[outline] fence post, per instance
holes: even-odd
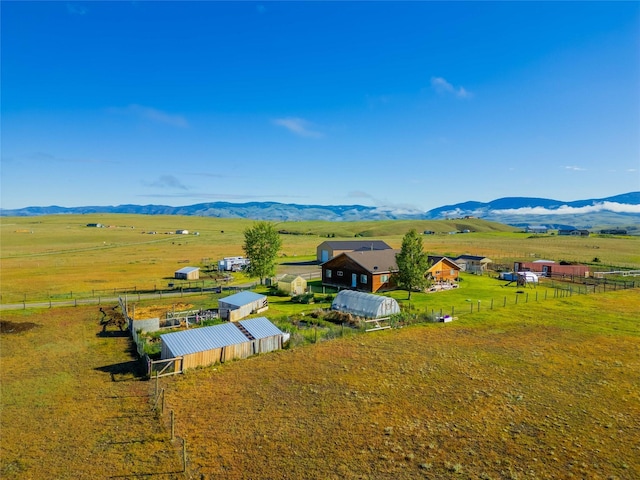
[[[505,295],[503,303],[503,307],[506,307],[506,304],[507,300]]]
[[[528,293],[527,291],[525,298],[525,303],[528,303]]]
[[[183,437],[183,472],[186,472],[187,463],[186,458],[186,441]]]
[[[481,302],[482,301],[478,300],[477,311],[480,312],[480,306]]]
[[[516,306],[518,303],[518,294],[516,294],[515,301]]]

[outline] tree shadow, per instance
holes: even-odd
[[[130,335],[129,334],[128,330],[118,331],[120,330],[114,331],[110,331],[104,330],[106,331],[101,331],[97,333],[96,334],[97,337],[110,338],[118,338],[127,337]]]
[[[101,367],[97,367],[94,369],[101,372],[108,373],[111,377],[111,381],[115,382],[128,381],[137,381],[146,379],[147,372],[145,362],[141,359],[127,361]]]

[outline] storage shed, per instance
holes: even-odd
[[[161,358],[166,359],[182,357],[182,370],[240,358],[245,358],[253,354],[253,346],[249,338],[232,322],[219,325],[192,329],[161,335]]]
[[[256,318],[238,321],[235,325],[252,341],[254,354],[265,353],[281,349],[284,343],[289,340],[290,335],[283,332],[264,316]]]
[[[342,290],[336,296],[330,309],[342,312],[348,313],[367,318],[378,318],[398,313],[400,312],[400,308],[396,300],[392,298],[368,293],[349,290]]]
[[[268,309],[268,300],[267,296],[248,291],[244,291],[219,299],[218,303],[219,307],[219,314],[220,318],[231,321],[236,321],[254,313],[260,313]]]
[[[199,275],[200,267],[184,267],[174,272],[174,279],[193,280],[199,280]]]
[[[292,296],[300,295],[306,292],[307,286],[307,281],[302,277],[298,275],[285,275],[277,281],[278,290],[288,293]]]

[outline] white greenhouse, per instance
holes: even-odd
[[[342,290],[337,295],[332,303],[331,309],[334,310],[355,315],[366,318],[379,318],[395,314],[400,312],[400,308],[396,300],[392,298],[373,294],[348,290]]]

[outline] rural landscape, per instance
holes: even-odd
[[[398,220],[347,222],[302,221],[273,223],[282,244],[276,259],[276,278],[286,274],[305,276],[311,301],[299,302],[243,271],[218,272],[218,260],[244,254],[245,232],[255,224],[253,220],[159,215],[92,214],[2,218],[1,352],[1,478],[166,478],[185,479],[332,478],[339,479],[454,478],[487,479],[567,478],[633,479],[640,477],[640,326],[640,277],[624,274],[640,269],[640,236],[593,234],[588,237],[530,233],[508,225],[472,218],[452,220]],[[487,272],[460,272],[455,288],[440,291],[392,289],[380,293],[398,302],[401,312],[385,321],[388,328],[368,331],[371,324],[326,316],[337,291],[324,284],[315,249],[325,241],[380,240],[397,250],[410,230],[419,232],[425,253],[453,258],[468,254],[492,259]],[[103,322],[125,299],[128,316],[166,318],[177,312],[216,309],[222,298],[239,290],[267,296],[268,309],[249,317],[266,317],[290,338],[280,350],[188,369],[177,375],[153,376],[126,326]],[[506,281],[499,274],[513,269],[514,263],[546,259],[564,264],[589,266],[590,276],[579,278],[542,278],[534,285]],[[201,269],[198,280],[178,279],[173,273],[189,265]],[[151,342],[145,348],[156,358]]]

